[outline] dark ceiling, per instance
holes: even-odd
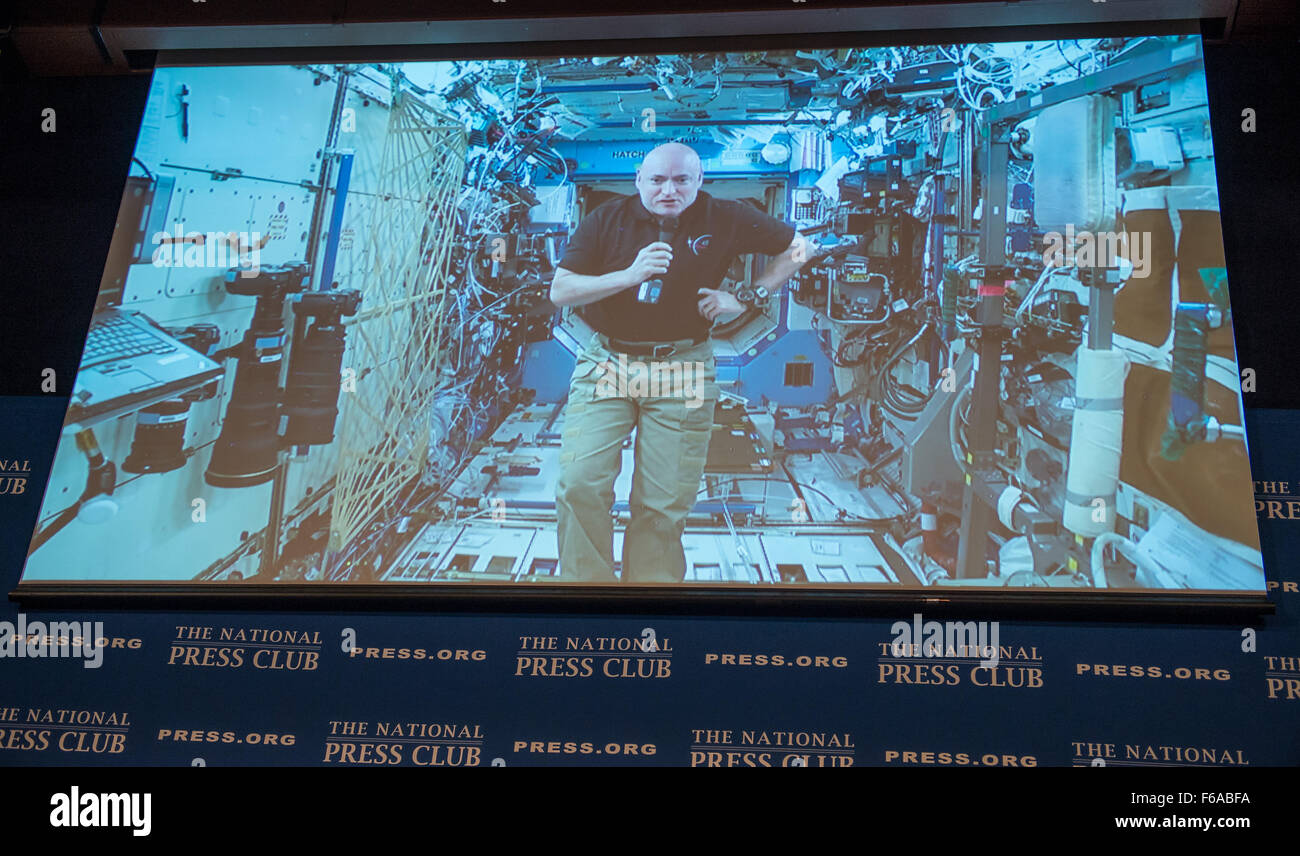
[[[474,43],[518,43],[532,47],[552,41],[590,39],[607,44],[611,38],[741,35],[870,31],[892,35],[902,31],[997,27],[1124,26],[1136,21],[1198,19],[1207,41],[1239,44],[1293,42],[1300,38],[1300,2],[1289,0],[1026,0],[1007,2],[960,0],[658,0],[652,14],[626,15],[611,13],[609,0],[472,0],[445,5],[409,0],[179,0],[164,4],[137,0],[12,0],[9,11],[0,13],[0,73],[7,77],[128,73],[151,67],[157,50],[263,50],[285,61],[286,50],[320,48],[364,50],[377,45],[451,46]]]

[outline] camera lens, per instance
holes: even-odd
[[[181,397],[167,400],[140,410],[137,419],[137,425],[130,453],[121,466],[124,471],[135,473],[164,473],[181,468],[186,463],[183,451],[184,440],[190,403]]]
[[[230,293],[256,296],[257,300],[250,325],[241,343],[234,351],[237,364],[234,382],[222,427],[205,474],[205,481],[212,486],[234,488],[256,485],[272,480],[277,466],[281,439],[278,433],[282,391],[279,386],[285,339],[283,320],[285,301],[290,293],[305,288],[308,265],[300,262],[264,268],[253,278],[241,278],[228,271],[225,284]]]
[[[360,304],[360,293],[355,290],[303,295],[292,307],[300,318],[315,315],[315,321],[293,345],[285,387],[283,413],[287,420],[284,438],[285,445],[323,445],[333,442],[341,382],[341,367],[346,344],[346,330],[340,316],[354,314]]]
[[[245,340],[248,356],[240,356],[233,389],[220,435],[213,448],[212,456],[205,474],[205,481],[212,486],[237,488],[264,483],[273,477],[280,443],[278,432],[279,400],[279,374],[283,335],[274,340],[279,344],[269,348],[253,348],[247,340],[255,335],[251,329]]]

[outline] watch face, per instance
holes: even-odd
[[[663,284],[661,280],[650,280],[641,284],[638,291],[637,300],[642,303],[656,304],[659,302],[663,288]]]

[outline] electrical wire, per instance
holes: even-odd
[[[1015,313],[1015,319],[1019,322],[1035,297],[1039,291],[1050,277],[1054,270],[1060,270],[1052,265],[1046,265],[1034,284],[1030,289],[1020,303]]]
[[[972,393],[972,387],[968,385],[962,388],[957,397],[953,402],[949,415],[949,439],[951,452],[954,460],[963,474],[968,476],[969,470],[966,460],[966,452],[958,425],[959,420],[965,421],[961,409]]]
[[[750,477],[727,478],[729,483],[750,482],[760,482],[771,483],[794,487],[799,491],[808,491],[821,497],[834,508],[836,508],[841,519],[848,518],[870,523],[882,523],[902,519],[904,515],[884,518],[869,518],[854,514],[838,507],[837,503],[823,491],[808,484],[792,480],[788,481],[774,478]],[[715,499],[736,498],[724,496],[709,495],[701,498],[705,500]],[[701,499],[699,495],[709,489],[705,487],[697,491],[697,503]]]
[[[142,168],[150,180],[155,180],[155,176],[143,162],[137,157],[133,156],[131,160]]]
[[[921,325],[914,335],[895,350],[875,372],[877,397],[885,408],[899,417],[910,421],[915,419],[924,409],[933,393],[923,394],[907,391],[892,374],[891,369],[931,328],[931,322],[928,321]]]
[[[1071,68],[1072,68],[1081,76],[1085,73],[1072,61],[1068,58],[1061,46],[1061,43],[1058,39],[1055,43],[1057,49],[1061,56]],[[1077,48],[1077,41],[1076,43],[1075,42]]]

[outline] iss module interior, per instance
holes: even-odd
[[[638,173],[652,151],[694,152],[682,184],[700,183],[681,221],[710,207],[770,238],[713,242],[722,263],[690,286],[720,292],[702,323],[712,356],[704,470],[677,523],[685,567],[681,585],[877,588],[975,587],[1263,591],[1264,581],[1245,440],[1200,37],[1179,35],[1022,42],[348,64],[164,67],[155,70],[94,315],[23,576],[28,581],[350,582],[547,584],[577,579],[557,540],[557,488],[575,365],[629,337],[601,327],[594,305],[555,300],[555,279],[584,222],[596,212],[611,244],[669,222],[646,208]],[[614,441],[613,491],[593,494],[612,529],[615,578],[625,580],[623,541],[641,508],[634,481],[645,422]],[[642,304],[674,285],[671,273],[630,284]],[[706,247],[695,238],[671,244],[670,272]]]

